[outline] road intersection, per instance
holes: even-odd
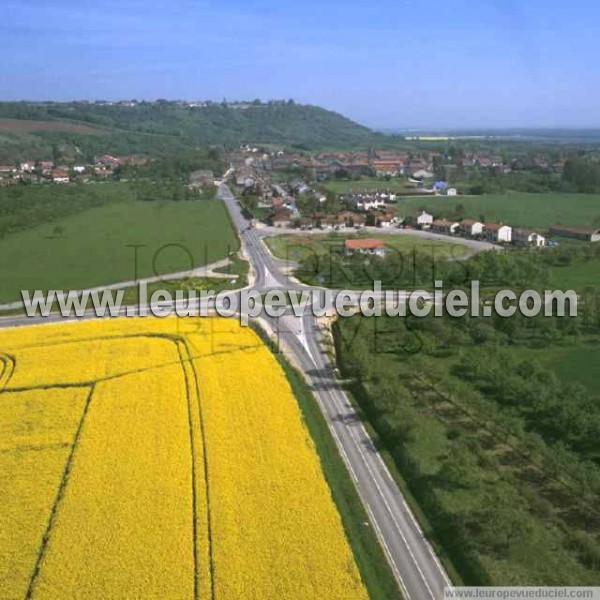
[[[313,391],[342,457],[352,478],[403,595],[406,600],[438,600],[442,598],[444,587],[452,585],[447,574],[423,532],[375,445],[337,377],[335,367],[323,343],[323,334],[316,317],[309,309],[300,317],[289,311],[278,319],[262,314],[257,320],[267,331],[276,333],[282,345],[302,372]],[[226,205],[241,241],[243,251],[251,266],[252,288],[263,293],[270,289],[290,290],[317,289],[304,286],[291,278],[287,272],[286,263],[272,257],[259,232],[251,228],[236,199],[225,184],[220,184],[218,196]],[[62,316],[58,313],[45,317],[12,316],[0,318],[0,327],[12,327],[44,323],[77,318]],[[132,316],[141,308],[129,306],[121,309],[121,314]],[[98,318],[93,310],[85,311],[84,319]],[[197,307],[200,301],[190,304]]]
[[[277,323],[273,318],[261,317],[268,329],[277,332],[280,339],[300,367],[313,391],[376,532],[404,596],[408,600],[438,600],[442,598],[444,587],[451,585],[449,578],[418,523],[356,411],[336,377],[335,368],[320,341],[320,329],[315,316],[308,309],[301,318],[289,313],[279,318]],[[279,261],[274,260],[259,235],[244,217],[237,201],[227,186],[222,183],[219,187],[219,196],[226,204],[233,222],[239,233],[243,248],[254,272],[254,288],[297,288],[299,284],[292,282]]]

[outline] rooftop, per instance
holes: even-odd
[[[345,241],[345,245],[346,249],[373,249],[384,248],[384,244],[381,240],[369,239],[349,239]]]

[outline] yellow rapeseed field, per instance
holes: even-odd
[[[0,376],[0,597],[57,600],[65,598],[109,599],[315,599],[348,600],[368,598],[313,445],[283,371],[255,333],[228,319],[155,319],[145,318],[48,325],[0,331],[0,352],[4,372]]]

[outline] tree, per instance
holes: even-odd
[[[478,482],[478,474],[479,470],[476,458],[462,438],[459,437],[454,444],[450,453],[446,456],[438,473],[437,478],[441,485],[447,489],[468,489],[476,486]]]
[[[563,172],[563,180],[578,192],[587,193],[593,193],[600,190],[600,164],[587,159],[583,157],[568,160],[565,165]]]

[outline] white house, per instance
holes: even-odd
[[[377,226],[384,228],[390,228],[399,221],[394,214],[390,213],[383,213],[377,217]]]
[[[457,196],[457,189],[455,188],[448,188],[447,192],[447,196]]]
[[[83,165],[77,165],[73,166],[73,171],[77,173],[82,173],[85,171],[86,167]]]
[[[67,171],[62,169],[54,169],[52,172],[52,181],[55,183],[69,183],[70,179]]]
[[[465,235],[474,236],[481,235],[483,232],[484,224],[480,222],[468,219],[464,219],[460,224],[459,230],[461,234]]]
[[[349,239],[345,241],[345,253],[351,255],[356,253],[365,254],[370,254],[378,256],[383,256],[386,251],[384,243],[380,240],[366,239]]]
[[[420,215],[417,218],[417,225],[423,229],[427,229],[430,228],[433,222],[433,216],[425,211],[422,211]]]
[[[546,241],[544,236],[534,231],[525,229],[514,229],[513,232],[512,240],[515,244],[524,245],[528,245],[537,247],[541,247],[545,246]]]
[[[412,174],[412,177],[417,180],[419,180],[430,179],[434,177],[434,173],[432,173],[424,169],[419,169]]]
[[[386,202],[382,199],[378,197],[364,197],[358,199],[356,203],[356,208],[362,210],[368,211],[369,210],[376,210],[382,208],[386,206]]]
[[[491,242],[503,242],[510,243],[512,239],[512,229],[509,225],[490,223],[486,223],[484,231],[486,238]]]

